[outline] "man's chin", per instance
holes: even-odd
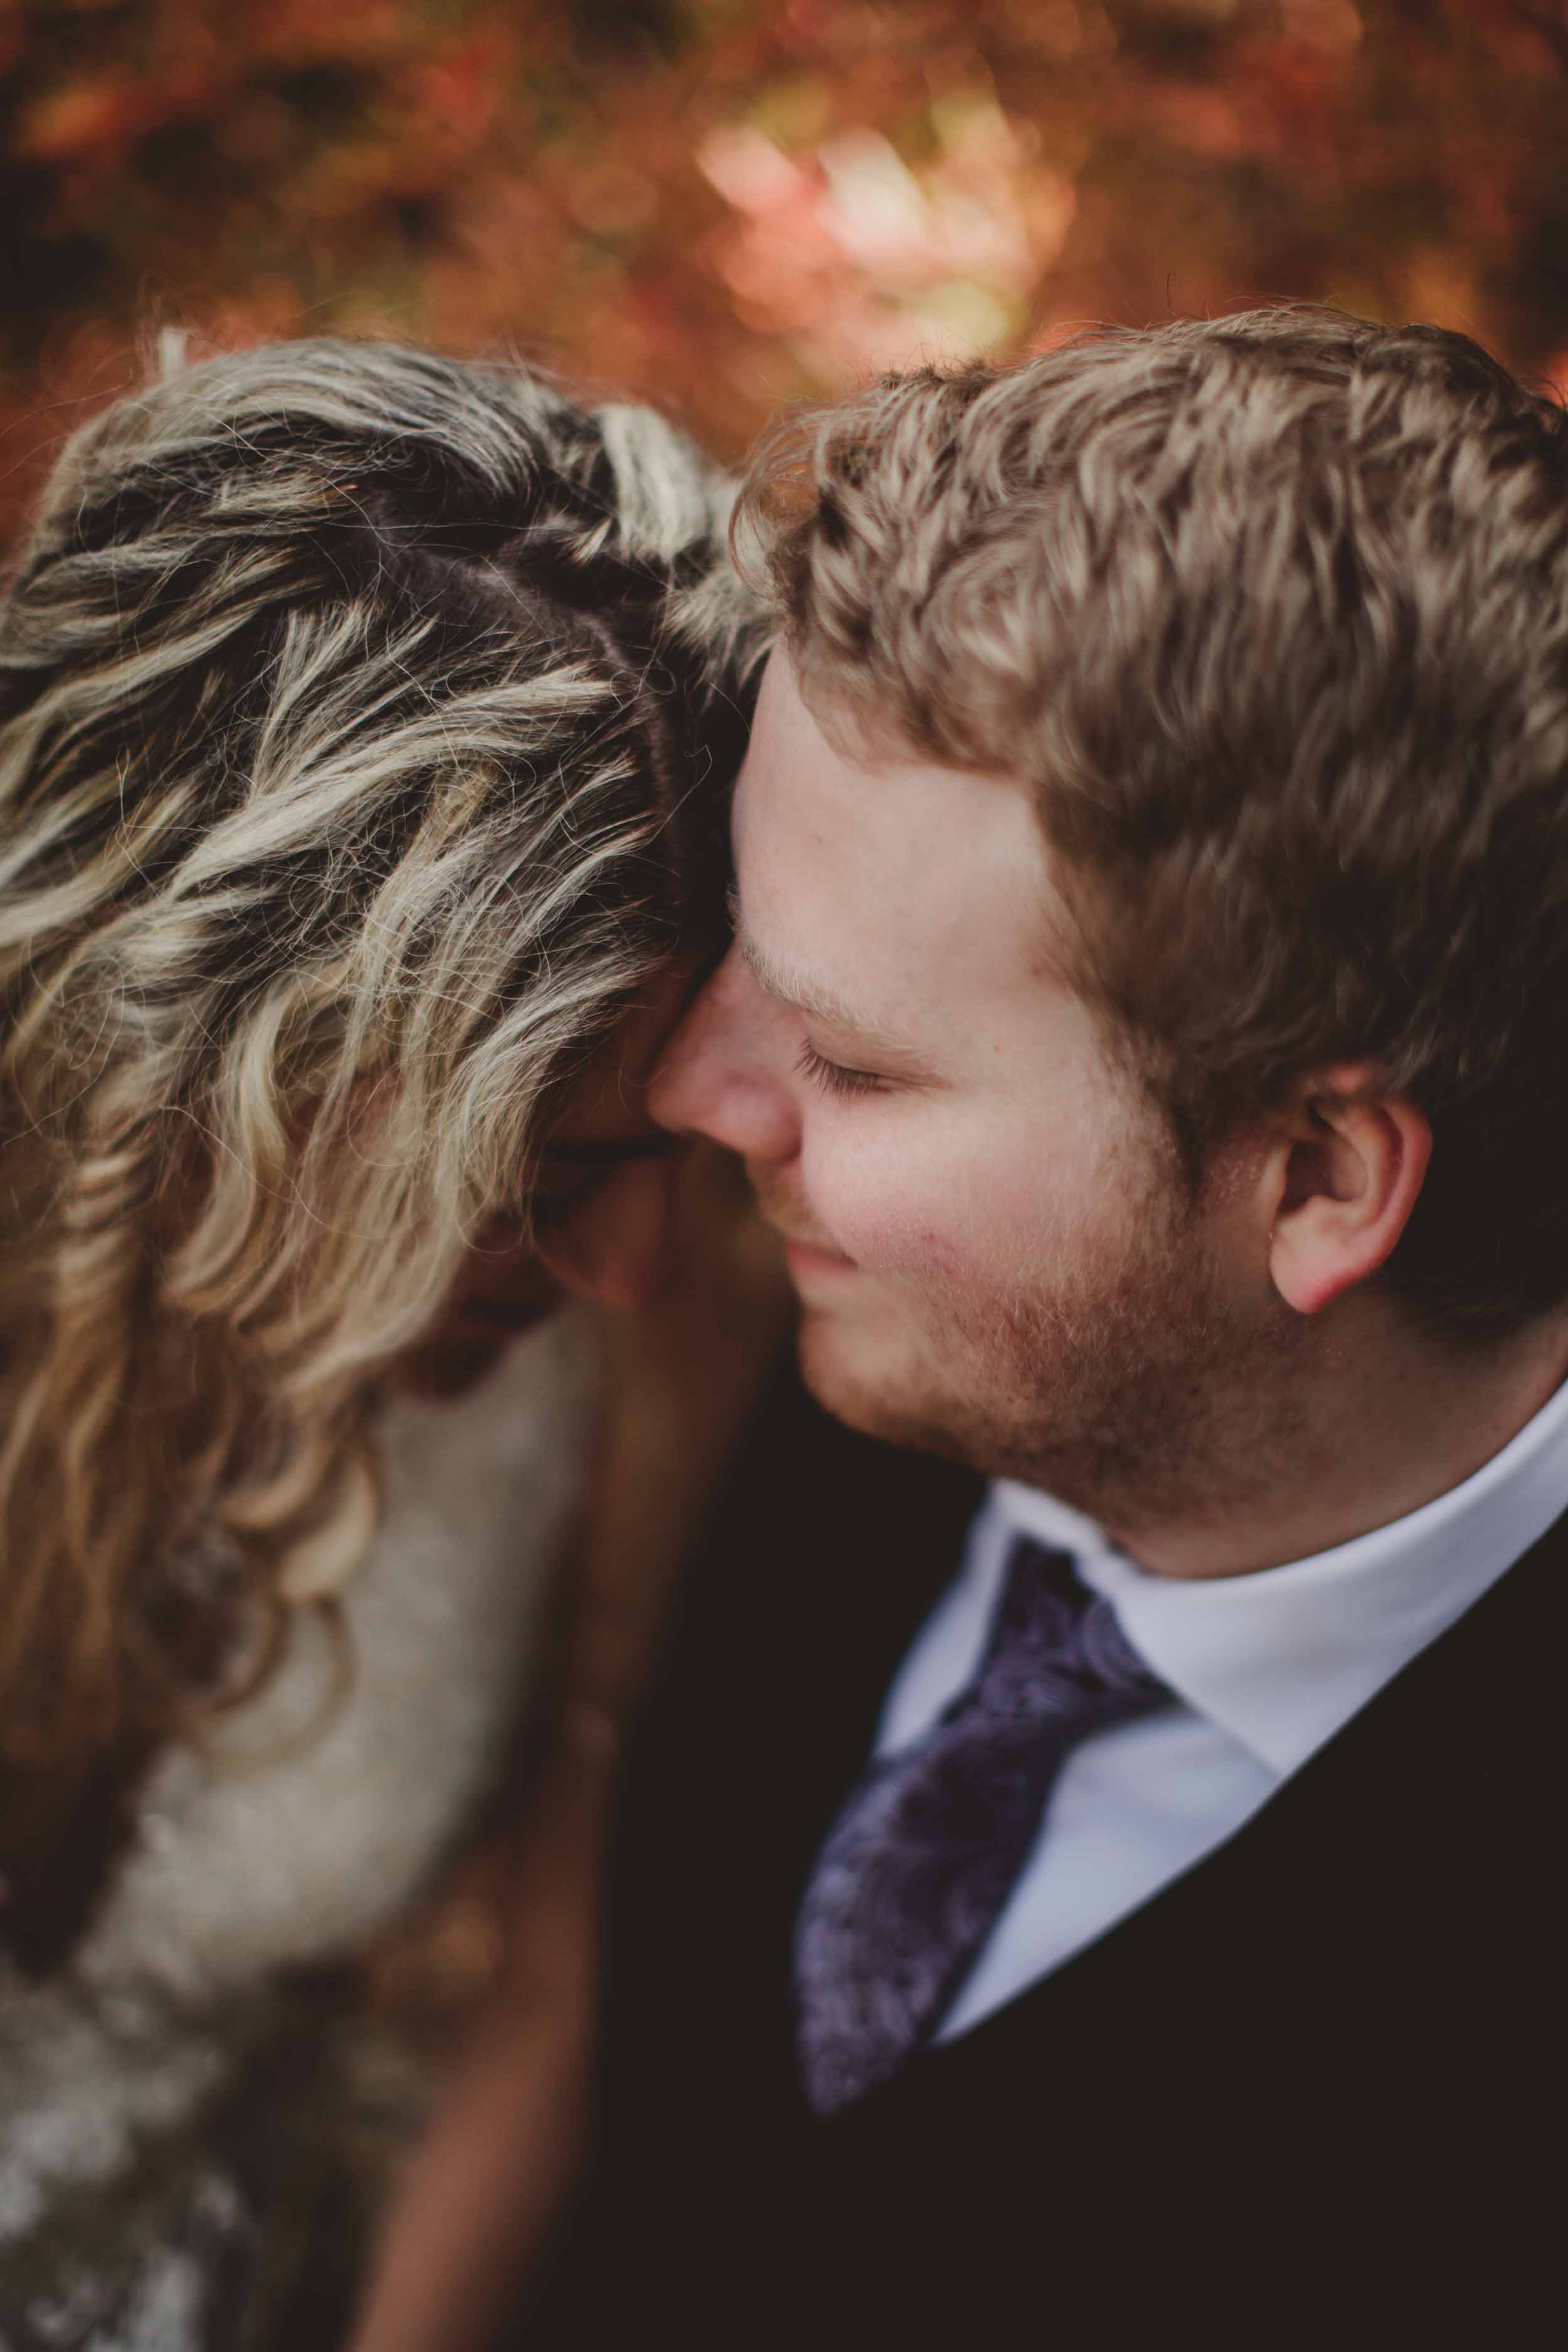
[[[975,1433],[961,1429],[957,1415],[944,1415],[917,1367],[889,1343],[884,1351],[869,1341],[858,1346],[837,1318],[808,1310],[802,1315],[798,1334],[799,1362],[805,1385],[823,1408],[853,1430],[891,1444],[985,1469],[984,1447]]]

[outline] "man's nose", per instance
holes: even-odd
[[[648,1108],[654,1120],[669,1130],[701,1133],[752,1163],[785,1164],[799,1150],[799,1122],[788,1078],[793,1032],[788,1012],[761,988],[733,948],[689,1010],[666,1048],[649,1089]]]

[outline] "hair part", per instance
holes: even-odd
[[[847,402],[789,419],[763,445],[742,492],[738,536],[814,699],[941,762],[1024,782],[1078,907],[1087,985],[1131,1045],[1195,1171],[1221,1134],[1317,1068],[1364,1057],[1433,1119],[1431,1173],[1385,1278],[1409,1306],[1457,1337],[1501,1333],[1568,1297],[1568,423],[1467,339],[1430,326],[1392,329],[1306,306],[1089,334],[1023,364],[889,376]]]
[[[496,1212],[524,1215],[539,1143],[569,1080],[720,898],[723,781],[738,756],[755,627],[722,556],[728,486],[677,433],[645,409],[581,410],[536,373],[324,339],[217,357],[116,404],[66,445],[0,614],[0,1135],[8,1202],[0,1257],[0,1778],[7,1824],[0,1852],[17,1912],[158,1741],[250,1684],[276,1652],[290,1591],[320,1588],[322,1548],[366,1536],[375,1375],[437,1317],[466,1247]]]

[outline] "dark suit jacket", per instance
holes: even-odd
[[[956,1563],[978,1481],[839,1430],[790,1386],[775,1393],[718,1510],[627,1774],[613,1885],[599,2138],[594,2169],[525,2342],[619,2347],[659,2327],[690,2347],[1032,2343],[1122,2346],[1190,2334],[1211,2344],[1547,2341],[1534,2299],[1556,2300],[1563,1981],[1560,1880],[1568,1521],[1560,1524],[1442,1639],[1416,1659],[1226,1844],[1071,1960],[962,2038],[914,2059],[892,2084],[832,2120],[811,2117],[795,2086],[787,1960],[795,1909],[817,1843],[864,1760],[891,1673]]]

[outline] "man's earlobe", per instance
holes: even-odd
[[[1433,1138],[1426,1116],[1407,1097],[1376,1092],[1376,1071],[1369,1065],[1348,1065],[1316,1074],[1298,1090],[1278,1160],[1278,1196],[1269,1240],[1269,1270],[1279,1295],[1301,1314],[1315,1314],[1377,1272],[1388,1259],[1405,1229],[1426,1176]]]

